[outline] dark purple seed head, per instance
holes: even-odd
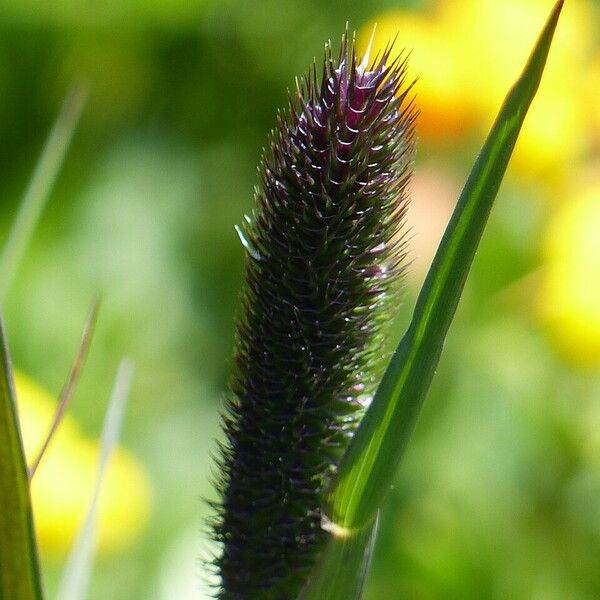
[[[255,210],[239,233],[247,250],[245,283],[238,322],[231,391],[223,426],[228,442],[221,448],[221,504],[213,526],[222,551],[215,562],[222,579],[219,598],[235,600],[278,600],[296,598],[329,535],[321,528],[321,503],[326,480],[331,476],[373,392],[383,332],[395,303],[406,250],[402,233],[412,161],[415,112],[409,86],[405,85],[405,61],[390,59],[391,47],[369,65],[357,61],[354,47],[344,35],[339,59],[333,59],[329,43],[326,47],[322,77],[318,78],[316,66],[298,84],[285,115],[280,114],[260,167]]]

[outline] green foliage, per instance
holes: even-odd
[[[0,600],[39,600],[43,598],[29,491],[29,478],[22,445],[13,385],[11,364],[3,327],[0,323],[0,508],[0,589]]]
[[[77,360],[64,400],[39,454],[35,459],[31,471],[27,466],[22,443],[17,408],[15,400],[11,362],[3,328],[0,324],[0,504],[3,508],[0,512],[0,600],[39,600],[43,597],[30,496],[30,480],[63,414],[80,366],[81,361]],[[33,234],[69,147],[85,102],[86,94],[83,88],[75,87],[67,97],[50,133],[19,207],[19,211],[10,230],[0,258],[0,301],[5,296]],[[97,303],[91,312],[82,344],[82,353],[85,354],[97,308]]]

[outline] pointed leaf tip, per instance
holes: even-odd
[[[390,362],[374,398],[338,467],[337,474],[327,493],[324,513],[335,526],[351,530],[366,526],[382,505],[413,430],[440,357],[445,338],[455,312],[480,239],[525,117],[538,88],[556,27],[564,2],[559,0],[555,5],[531,53],[523,72],[509,92],[482,150],[471,171],[418,298],[410,326]]]

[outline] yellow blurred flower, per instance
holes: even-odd
[[[395,50],[398,54],[406,49],[410,51],[408,81],[418,78],[416,89],[420,114],[417,123],[417,129],[421,138],[438,143],[448,142],[463,137],[466,132],[474,128],[476,114],[472,101],[471,82],[465,78],[456,41],[449,37],[450,32],[444,27],[444,23],[435,17],[407,11],[397,11],[381,15],[361,29],[357,39],[357,48],[360,55],[365,52],[375,25],[371,57],[383,50],[389,42],[398,35]]]
[[[561,189],[560,185],[564,183],[572,171],[573,167],[584,155],[589,132],[582,103],[568,88],[558,89],[542,93],[535,99],[530,112],[527,116],[512,158],[512,167],[524,178],[545,182],[548,189]]]
[[[40,550],[47,555],[59,558],[67,553],[81,525],[91,501],[98,465],[99,443],[84,436],[72,416],[66,414],[32,481],[32,501]],[[119,552],[129,546],[141,531],[149,516],[151,505],[151,486],[143,466],[132,454],[119,446],[115,451],[108,466],[100,496],[97,526],[97,545],[99,554]],[[34,457],[42,440],[47,432],[56,408],[56,402],[46,391],[18,371],[15,378],[20,420],[26,454],[29,461]]]
[[[593,61],[589,73],[589,77],[586,78],[586,83],[583,96],[587,106],[587,112],[590,116],[590,121],[595,139],[595,148],[600,151],[600,54],[598,54]]]
[[[526,118],[514,155],[513,164],[521,176],[545,181],[550,184],[560,181],[571,168],[574,160],[583,154],[587,137],[587,128],[582,89],[595,38],[595,23],[598,15],[593,4],[587,0],[570,0],[564,7],[539,91]],[[496,115],[509,88],[521,72],[537,36],[548,16],[552,3],[548,0],[463,0],[443,3],[442,15],[448,29],[455,32],[455,43],[463,45],[464,68],[470,72],[469,77],[477,82],[476,96],[481,114],[482,133],[486,132]]]
[[[600,362],[600,183],[579,193],[574,200],[557,211],[547,231],[545,250],[547,265],[539,292],[537,306],[539,315],[557,349],[568,360],[583,367],[597,367]]]
[[[417,104],[420,109],[418,131],[425,142],[455,142],[477,132],[479,136],[487,133],[509,88],[521,72],[537,36],[548,16],[552,3],[547,0],[448,0],[438,2],[433,13],[398,12],[386,13],[376,18],[377,28],[374,40],[374,51],[382,50],[388,41],[398,35],[396,49],[411,48],[410,78],[418,77]],[[597,12],[590,0],[571,0],[565,6],[539,92],[528,115],[515,151],[514,166],[521,175],[551,184],[561,181],[572,166],[572,162],[584,153],[589,127],[584,104],[584,81],[594,46]],[[360,51],[366,49],[373,25],[369,23],[361,30],[358,39]]]
[[[455,43],[466,49],[465,58],[471,58],[464,66],[478,82],[483,102],[492,104],[491,108],[497,110],[509,87],[522,70],[536,39],[552,8],[553,0],[456,0],[449,0],[440,3],[441,18],[447,28],[455,32]],[[595,42],[595,20],[598,15],[590,0],[568,0],[563,9],[543,78],[543,86],[568,83],[581,74],[582,64],[590,58]]]

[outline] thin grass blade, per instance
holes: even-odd
[[[310,579],[297,600],[360,600],[363,596],[379,526],[379,516],[374,521],[363,528],[347,536],[332,536],[322,554],[319,562],[312,574]]]
[[[120,363],[113,387],[103,426],[100,445],[100,456],[94,491],[90,505],[84,523],[74,544],[64,569],[57,594],[56,600],[82,600],[86,598],[94,560],[95,548],[95,525],[102,485],[110,457],[118,441],[133,378],[134,370],[133,364],[127,359],[123,359]]]
[[[18,213],[11,228],[3,251],[0,257],[0,302],[2,302],[16,272],[44,208],[73,136],[87,97],[87,89],[79,85],[73,88],[67,96],[43,149],[20,205]]]
[[[2,323],[0,321],[0,600],[41,600],[43,596],[31,506],[28,475],[21,437],[15,400],[11,362]]]
[[[64,416],[88,353],[89,348],[95,327],[100,303],[99,296],[93,302],[87,316],[78,348],[65,385],[61,391],[57,408],[53,420],[36,456],[29,468],[29,478],[32,479],[42,459]]]
[[[562,6],[561,0],[555,6],[532,52],[523,73],[509,93],[465,185],[417,301],[412,320],[387,369],[373,401],[340,464],[337,475],[328,492],[324,511],[335,528],[346,533],[362,526],[374,517],[384,500],[410,437],[440,357],[445,337],[457,307],[471,264],[524,119],[539,84]]]

